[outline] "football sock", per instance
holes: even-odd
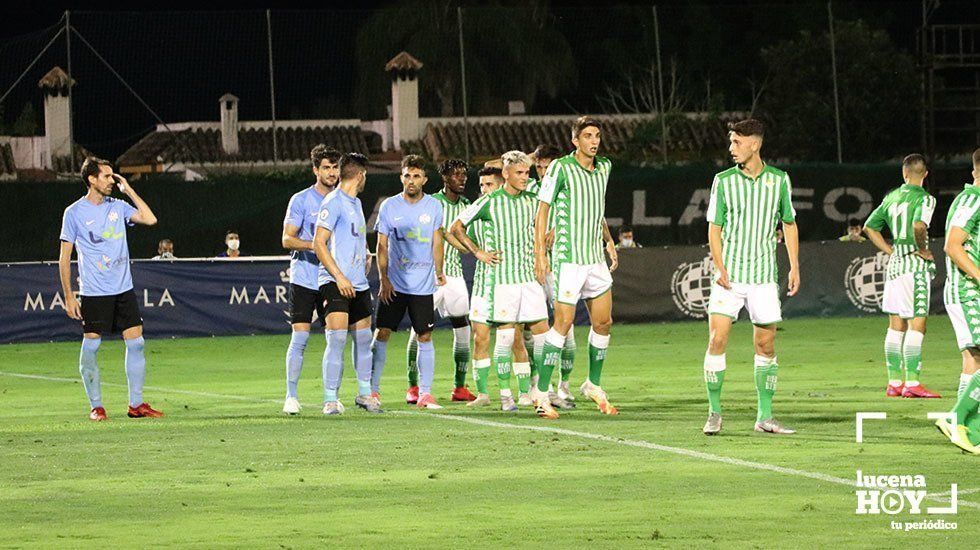
[[[531,385],[531,363],[527,362],[513,362],[513,371],[517,378],[520,393],[528,393]]]
[[[506,329],[497,329],[496,331],[493,358],[493,364],[497,373],[498,380],[501,391],[501,395],[505,395],[504,390],[510,395],[510,384],[512,356],[512,347],[514,343],[515,335],[515,331],[512,327]]]
[[[302,369],[305,349],[311,332],[305,331],[293,331],[287,351],[286,358],[287,397],[298,398],[298,384]]]
[[[355,368],[359,395],[370,395],[372,388],[372,363],[371,346],[372,334],[369,328],[355,330],[353,331],[354,342],[352,348],[352,362]]]
[[[381,341],[374,339],[371,344],[372,362],[371,388],[373,392],[380,392],[380,382],[385,365],[387,341]]]
[[[86,394],[90,403],[91,408],[102,407],[100,374],[97,362],[97,353],[101,343],[101,338],[90,339],[88,338],[83,338],[79,360],[79,369]]]
[[[958,399],[952,411],[956,414],[956,425],[965,425],[967,417],[976,412],[980,401],[980,371],[972,375],[964,390]]]
[[[466,380],[466,376],[470,360],[470,326],[465,326],[453,329],[453,339],[454,361],[456,366],[454,379],[455,387],[461,387],[465,386]]]
[[[901,331],[897,331],[889,328],[886,333],[884,348],[889,384],[896,386],[900,385],[903,380],[903,370],[902,366],[903,360],[902,346],[905,333]]]
[[[474,371],[473,374],[477,388],[478,394],[488,394],[488,379],[491,362],[490,358],[473,360]]]
[[[419,394],[423,395],[431,392],[434,377],[435,363],[435,354],[433,341],[425,342],[418,342],[418,362],[419,384]]]
[[[969,374],[961,373],[960,376],[958,389],[957,396],[957,400],[963,394],[966,388],[969,384],[971,380],[973,375]]]
[[[560,374],[561,382],[569,381],[574,365],[576,349],[576,342],[574,336],[574,325],[571,325],[566,336],[564,346],[561,353]]]
[[[413,387],[419,385],[419,376],[417,360],[418,350],[418,345],[417,336],[413,329],[410,333],[406,350],[407,372],[408,386]]]
[[[322,374],[324,390],[324,402],[334,402],[338,400],[338,392],[341,380],[343,367],[343,351],[346,343],[347,335],[347,329],[326,330],[326,346],[322,366]]]
[[[145,342],[143,336],[124,340],[126,349],[125,358],[125,371],[127,379],[130,406],[135,407],[139,406],[143,401],[142,395],[145,377],[146,363],[144,352]]]
[[[542,347],[539,371],[539,377],[537,383],[537,389],[542,392],[547,392],[550,384],[550,380],[555,368],[559,367],[561,351],[564,346],[565,337],[559,333],[552,327],[544,336],[544,343]]]
[[[537,386],[541,376],[541,369],[544,358],[544,350],[546,339],[546,333],[536,335],[532,335],[530,351],[531,353],[532,368],[530,381],[532,386]]]
[[[726,358],[725,354],[717,355],[712,355],[706,352],[703,365],[704,373],[704,378],[706,385],[709,403],[709,412],[720,414],[722,412],[721,405],[721,392],[725,374],[726,364]]]
[[[605,359],[610,338],[610,335],[599,335],[590,329],[588,340],[589,342],[589,379],[595,386],[600,386],[601,376],[603,365]]]
[[[758,403],[758,408],[757,421],[760,422],[772,418],[772,401],[776,388],[778,367],[776,357],[770,358],[756,354],[755,359],[754,377],[757,391]]]
[[[924,334],[910,329],[905,336],[903,348],[903,355],[905,367],[906,384],[912,386],[918,385],[921,366],[921,348]]]

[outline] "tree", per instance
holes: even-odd
[[[918,78],[914,57],[899,50],[884,31],[871,28],[861,20],[848,22],[835,21],[835,30],[839,99],[844,160],[871,161],[894,157],[918,142],[919,106],[917,95]],[[769,72],[768,83],[759,103],[760,110],[773,126],[770,154],[804,160],[836,160],[836,136],[829,32],[816,34],[804,31],[796,37],[763,50],[762,56]]]
[[[10,128],[11,135],[16,136],[33,136],[38,135],[39,131],[38,118],[37,113],[32,103],[28,102],[24,106],[17,118]]]

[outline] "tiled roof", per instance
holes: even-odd
[[[0,144],[0,176],[5,175],[16,175],[16,169],[13,157],[12,148],[9,143]]]
[[[215,163],[270,162],[274,160],[271,128],[244,128],[239,131],[239,154],[229,155],[222,151],[220,130],[212,128],[192,128],[173,132],[155,131],[145,136],[118,159],[118,166],[133,166],[163,163]],[[286,162],[307,160],[311,149],[320,142],[343,151],[353,151],[368,154],[370,150],[367,139],[375,136],[367,135],[357,126],[322,126],[318,127],[290,127],[277,129],[277,146],[279,159]]]
[[[570,148],[570,126],[575,117],[542,121],[529,121],[515,117],[514,121],[472,121],[469,125],[470,153],[473,158],[491,158],[513,149],[531,151],[540,144],[551,144],[562,150]],[[603,126],[602,145],[606,152],[616,154],[632,148],[638,153],[660,155],[659,123],[655,117],[597,117]],[[670,123],[668,149],[672,155],[697,152],[706,149],[725,148],[727,143],[726,120],[714,117],[680,117]],[[436,161],[464,154],[464,127],[461,121],[448,123],[428,123],[422,141],[429,157]],[[633,141],[636,131],[642,124],[656,130],[657,138]]]

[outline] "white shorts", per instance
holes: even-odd
[[[548,319],[546,300],[543,287],[535,281],[525,283],[513,284],[499,284],[495,285],[490,299],[488,320],[496,324],[515,323],[528,323]]]
[[[554,300],[563,304],[575,305],[581,299],[592,299],[610,290],[613,280],[606,263],[586,264],[561,263],[558,267],[558,271],[555,275],[555,282],[553,286]]]
[[[954,330],[958,346],[961,351],[971,348],[976,348],[980,347],[980,301],[973,301],[953,304],[947,303],[944,305]]]
[[[549,271],[547,274],[544,289],[549,309],[553,309],[554,303],[555,276],[553,272]]]
[[[743,307],[747,309],[751,323],[759,325],[767,325],[781,321],[781,305],[779,297],[779,288],[777,283],[756,284],[738,283],[732,283],[729,291],[715,282],[712,285],[708,308],[708,315],[721,314],[736,320]]]
[[[882,311],[889,314],[899,316],[904,319],[909,319],[928,316],[931,293],[931,273],[924,271],[911,273],[906,273],[885,282],[882,304]]]
[[[474,295],[471,300],[470,306],[469,317],[470,321],[483,324],[489,324],[490,308],[490,302],[486,297]]]
[[[436,287],[436,291],[433,297],[434,308],[442,318],[461,317],[465,317],[470,309],[469,297],[465,281],[463,277],[450,277],[446,276],[446,285]]]

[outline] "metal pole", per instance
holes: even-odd
[[[665,100],[663,86],[662,71],[661,48],[659,30],[658,8],[654,4],[653,9],[654,28],[657,64],[657,73],[660,117],[661,125],[661,145],[663,160],[664,164],[668,162],[667,145],[667,129],[665,117]]]
[[[68,130],[69,152],[69,172],[74,172],[74,142],[73,127],[72,72],[71,38],[70,11],[66,10],[65,15],[66,49],[67,56],[68,94]],[[52,155],[52,164],[54,164],[54,159]],[[48,144],[50,149],[52,144]],[[52,166],[56,171],[56,167]]]
[[[271,10],[266,10],[267,20],[267,29],[268,47],[269,69],[270,97],[271,107],[272,133],[273,157],[274,167],[277,167],[279,158],[278,155],[277,138],[276,117],[275,89],[274,80],[273,51],[271,20]]]
[[[465,160],[468,164],[470,159],[470,151],[468,119],[468,111],[466,85],[465,60],[464,50],[463,29],[463,11],[461,6],[457,6],[457,14],[459,34],[459,40],[462,98],[464,134]]]
[[[836,62],[834,26],[832,11],[832,2],[828,0],[827,4],[829,23],[829,34],[831,54],[835,119],[837,144],[837,163],[842,164],[842,148],[841,125],[839,106],[839,101]]]

